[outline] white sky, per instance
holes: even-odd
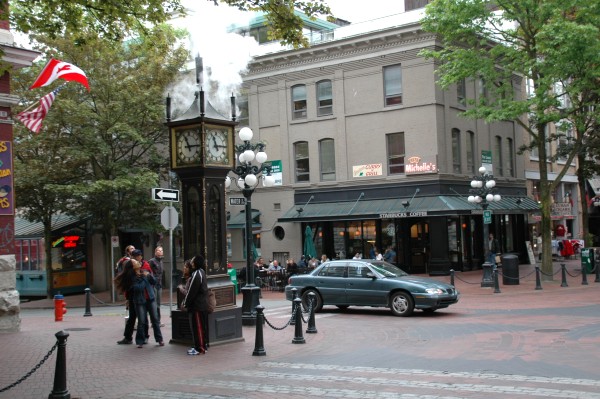
[[[404,0],[324,0],[330,7],[334,16],[352,22],[353,24],[370,20],[380,17],[392,15],[404,11]]]

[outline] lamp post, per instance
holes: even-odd
[[[251,197],[259,181],[259,178],[263,180],[263,186],[271,188],[274,184],[274,178],[271,174],[271,167],[263,164],[267,159],[267,155],[264,151],[266,146],[262,143],[250,144],[253,134],[251,128],[245,127],[239,131],[239,137],[244,143],[235,146],[238,164],[231,170],[238,178],[233,180],[236,186],[241,189],[246,200],[245,211],[246,268],[246,284],[241,290],[243,295],[242,310],[242,325],[256,325],[256,308],[259,304],[260,287],[254,284],[254,274],[252,246],[253,242],[252,225],[252,215]],[[227,175],[225,183],[226,189],[231,186],[232,179]]]
[[[485,260],[485,255],[488,247],[487,242],[489,234],[489,224],[491,224],[491,212],[487,209],[490,202],[497,202],[501,200],[501,196],[495,192],[495,187],[496,183],[492,176],[483,165],[479,169],[479,175],[474,176],[471,182],[471,194],[468,198],[468,202],[481,206],[483,213],[483,251],[484,261],[482,266],[483,274],[481,285],[483,287],[493,287],[492,264]]]

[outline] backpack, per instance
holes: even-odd
[[[116,263],[115,267],[115,271],[117,274],[122,272],[126,261],[130,260],[130,258],[126,256],[124,256]]]

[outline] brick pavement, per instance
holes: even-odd
[[[69,309],[63,322],[53,322],[52,299],[23,303],[21,332],[0,335],[0,389],[20,378],[43,357],[56,341],[54,334],[62,328],[70,333],[67,346],[68,388],[72,398],[250,398],[293,397],[422,398],[536,398],[547,397],[600,398],[600,314],[597,310],[600,294],[600,283],[594,283],[594,276],[588,276],[589,285],[582,285],[579,260],[566,261],[568,287],[561,287],[560,272],[551,281],[542,281],[542,290],[535,290],[535,277],[532,266],[521,265],[519,285],[500,286],[501,293],[494,293],[494,288],[480,288],[481,271],[456,273],[455,283],[462,296],[458,304],[430,315],[418,311],[412,318],[395,318],[385,309],[351,308],[345,312],[329,307],[317,315],[317,334],[304,334],[305,344],[292,344],[294,327],[279,331],[264,327],[265,356],[253,356],[255,327],[243,327],[244,342],[212,347],[206,356],[185,356],[185,347],[173,343],[161,348],[151,343],[144,349],[114,344],[122,334],[123,316],[122,307],[106,308],[91,300],[93,317],[83,317],[86,296],[66,296]],[[17,387],[0,394],[0,398],[47,398],[53,387],[55,358],[53,354],[47,363]],[[265,291],[262,300],[267,318],[272,325],[283,326],[289,317],[291,306],[282,293]],[[97,293],[94,297],[109,303],[110,293]],[[169,319],[162,333],[170,337]],[[554,267],[560,271],[560,261]]]

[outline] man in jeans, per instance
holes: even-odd
[[[496,255],[500,252],[500,248],[498,240],[494,238],[494,234],[493,233],[489,233],[488,246],[488,251],[487,262],[492,264],[493,267],[497,266],[496,265]]]
[[[162,246],[157,246],[154,253],[154,257],[149,260],[149,264],[152,270],[156,283],[154,287],[158,317],[159,322],[161,327],[164,327],[164,325],[161,321],[161,309],[160,311],[161,301],[164,269],[162,261],[164,256],[164,251]]]

